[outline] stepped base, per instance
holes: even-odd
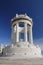
[[[27,42],[27,44],[23,42],[24,43],[18,43],[18,44],[14,46],[15,45],[11,45],[5,48],[5,51],[3,55],[6,56],[11,56],[15,58],[27,58],[38,57],[42,57],[41,52],[41,50],[39,46],[36,46],[32,44],[28,44]],[[20,44],[21,44],[21,45],[20,46]]]

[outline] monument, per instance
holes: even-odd
[[[33,43],[33,39],[32,30],[33,23],[32,18],[31,19],[28,15],[27,17],[27,14],[22,15],[24,14],[22,14],[18,15],[17,13],[16,16],[12,19],[11,20],[11,30],[12,28],[11,35],[11,44],[10,45],[5,47],[4,56],[10,56],[16,58],[28,58],[37,57],[41,57],[42,55],[41,54],[41,50],[39,46],[37,45],[36,47]]]

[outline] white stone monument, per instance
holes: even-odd
[[[11,20],[11,26],[12,30],[11,33],[12,31],[11,36],[11,45],[6,47],[5,50],[4,54],[5,56],[7,52],[7,56],[11,56],[15,58],[26,58],[37,57],[41,57],[42,55],[41,54],[41,50],[39,46],[35,46],[33,43],[32,29],[33,24],[32,20],[33,19],[29,17],[25,14],[26,15],[20,14],[21,15],[16,14],[16,16],[12,19]]]

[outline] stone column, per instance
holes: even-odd
[[[19,29],[18,28],[19,24],[17,22],[16,25],[16,42],[19,42]]]
[[[25,30],[24,32],[25,42],[27,42],[27,23],[25,23],[24,27],[25,27],[24,31]]]
[[[12,29],[12,31],[11,38],[13,44],[13,26],[11,27]]]
[[[29,28],[29,43],[33,43],[32,31],[32,24]]]

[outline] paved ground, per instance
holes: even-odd
[[[2,57],[2,59],[0,56],[0,65],[43,65],[43,58],[34,58],[32,59],[33,58],[29,59],[18,59],[10,58],[6,58]]]

